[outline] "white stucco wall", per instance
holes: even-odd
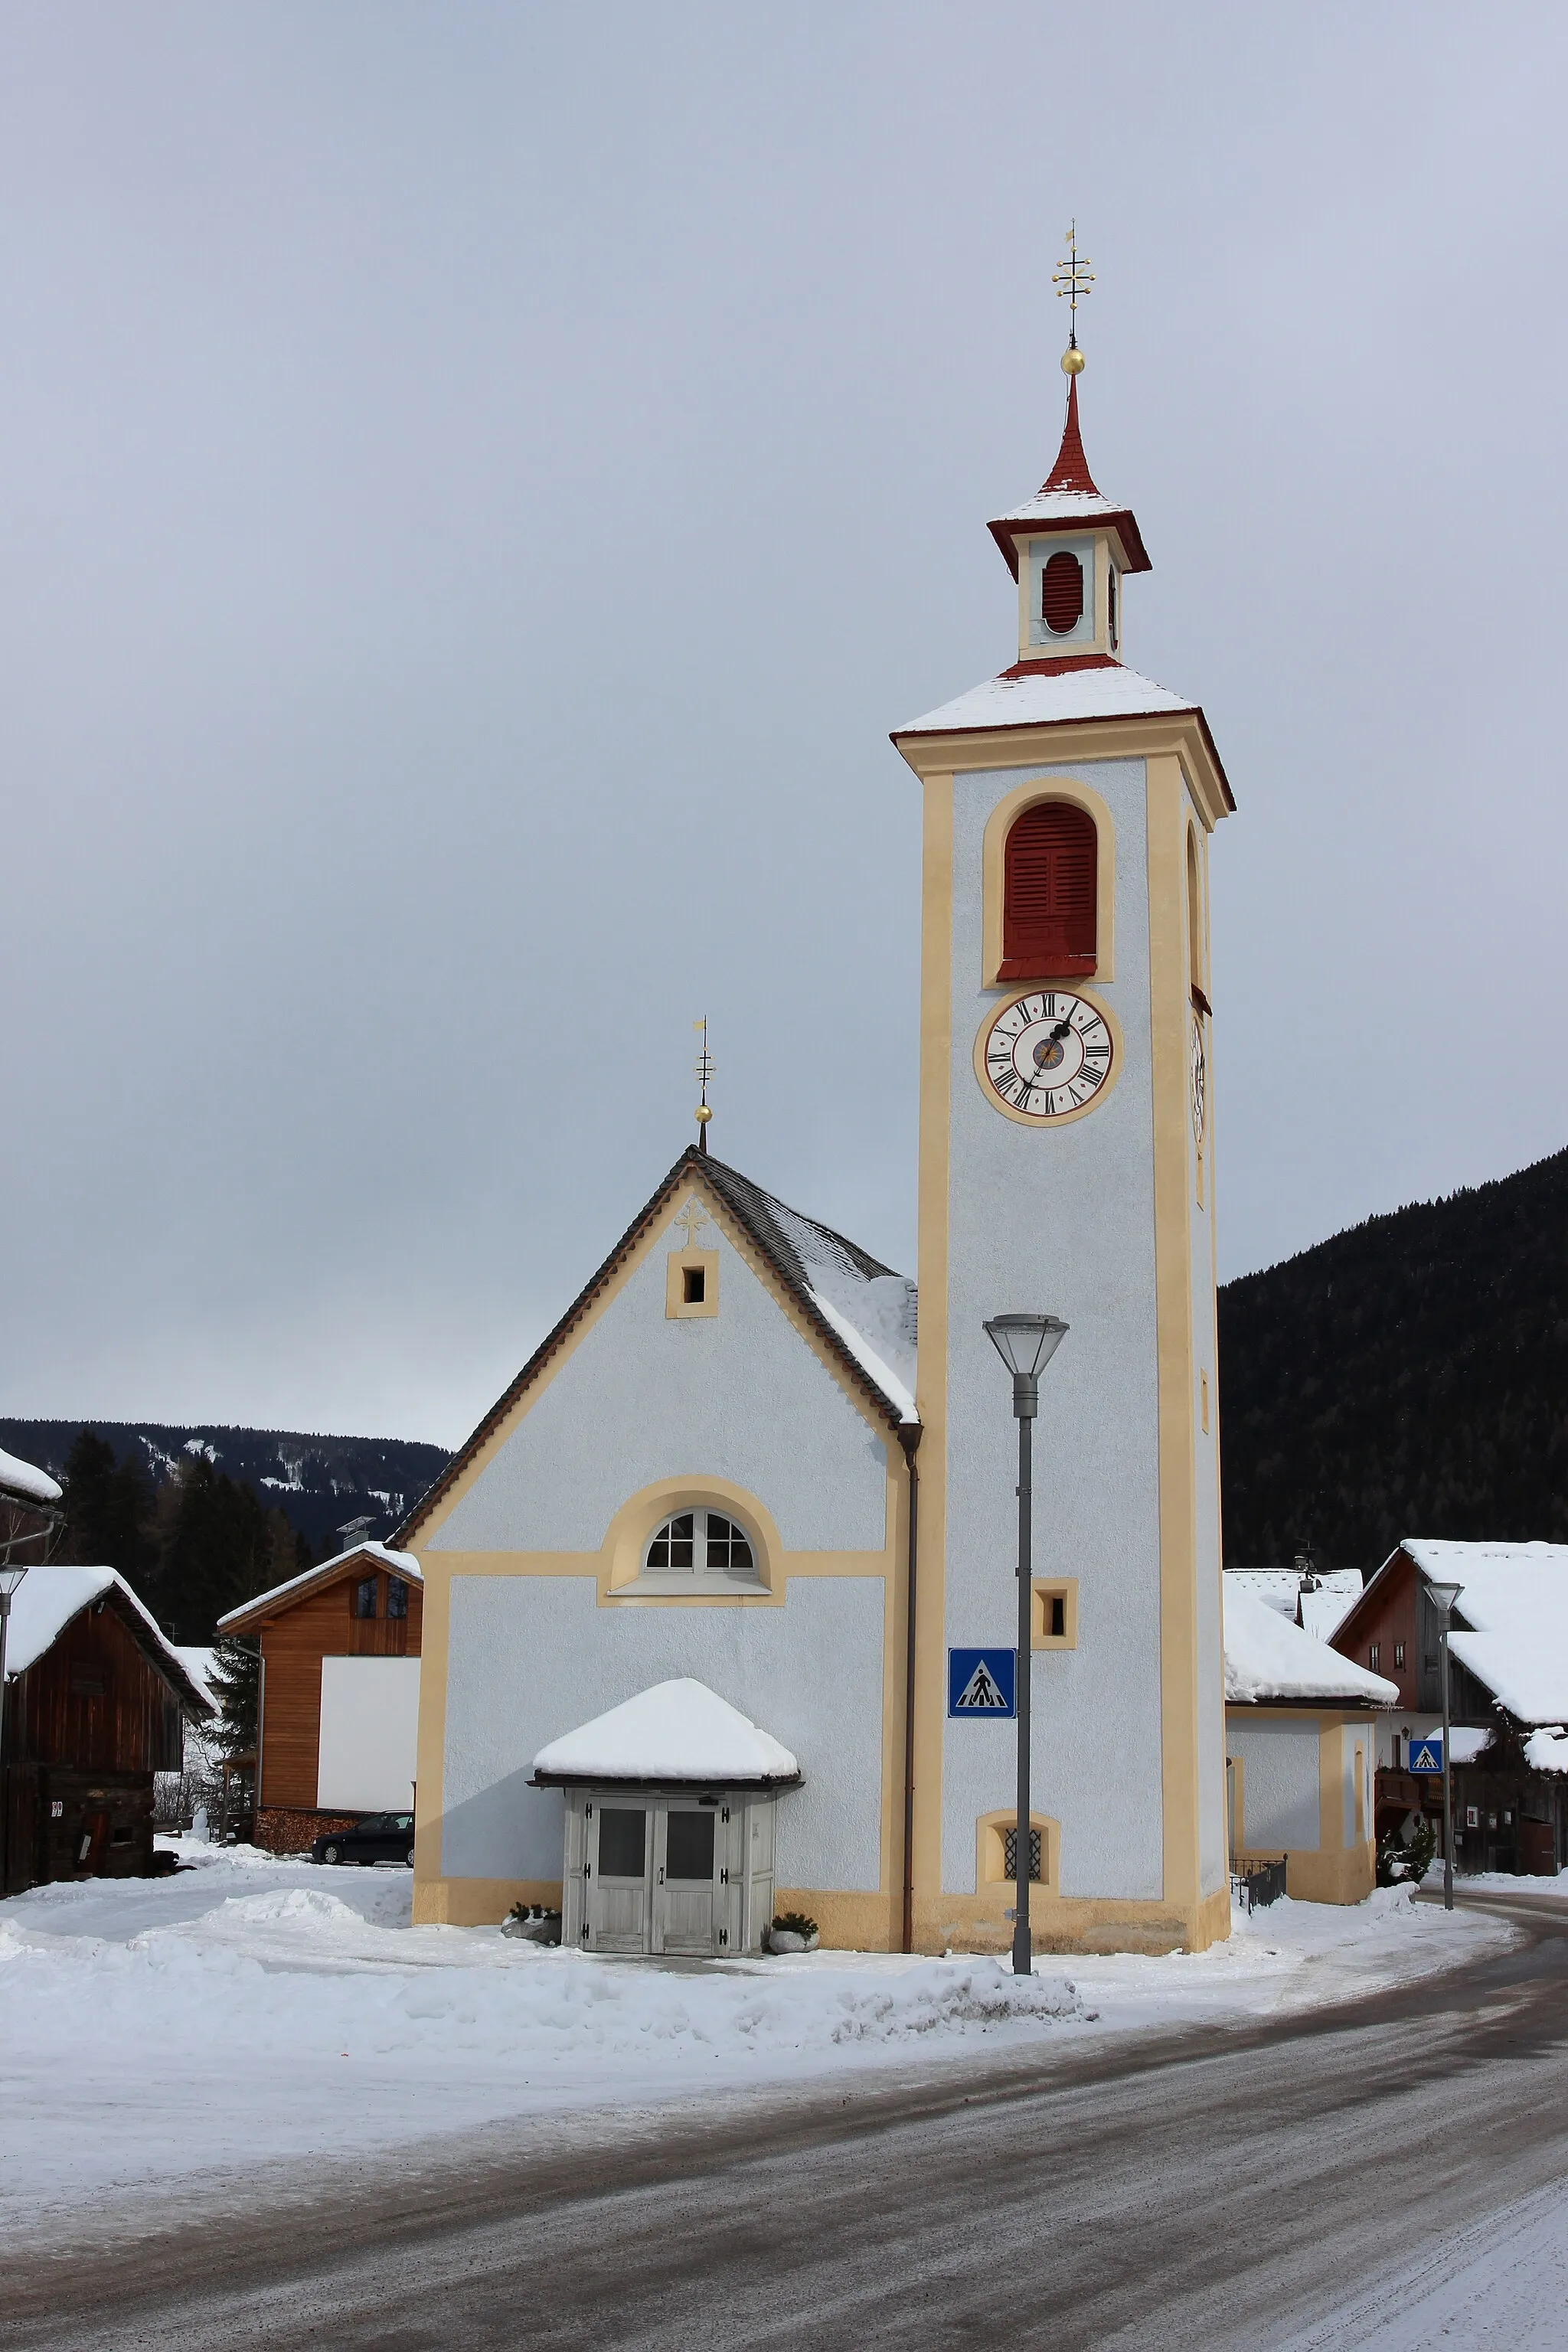
[[[1320,1842],[1320,1748],[1318,1727],[1315,1719],[1286,1717],[1271,1717],[1264,1710],[1245,1717],[1234,1707],[1228,1714],[1226,1733],[1229,1753],[1243,1762],[1242,1830],[1245,1850],[1254,1854],[1318,1852]]]
[[[1079,1578],[1078,1649],[1033,1656],[1035,1806],[1061,1822],[1061,1883],[1064,1895],[1159,1900],[1163,1883],[1156,1344],[1144,763],[1137,760],[959,774],[955,779],[945,1640],[951,1645],[1015,1639],[1016,1438],[1007,1378],[981,1326],[987,1316],[1012,1309],[1057,1312],[1072,1327],[1043,1380],[1036,1443],[1036,1572]],[[972,1066],[974,1035],[997,999],[981,988],[982,851],[985,819],[1014,785],[1057,772],[1093,783],[1116,822],[1116,981],[1089,984],[1119,1014],[1124,1060],[1113,1092],[1087,1118],[1043,1134],[1004,1118],[983,1097]],[[1011,1725],[945,1723],[942,1885],[949,1893],[974,1890],[976,1817],[1013,1801]]]
[[[699,1245],[720,1251],[720,1311],[716,1316],[670,1319],[666,1313],[667,1260],[687,1239],[673,1220],[684,1203],[679,1199],[655,1247],[550,1377],[492,1461],[421,1548],[432,1551],[598,1551],[612,1517],[633,1494],[664,1477],[715,1475],[731,1480],[765,1504],[788,1550],[881,1550],[885,1543],[888,1448],[832,1373],[823,1365],[736,1249],[711,1224],[699,1235]]]
[[[592,1577],[457,1576],[452,1580],[443,1769],[442,1874],[458,1877],[559,1880],[563,1865],[563,1807],[560,1791],[529,1789],[532,1758],[545,1743],[665,1678],[694,1675],[785,1744],[801,1762],[805,1785],[779,1800],[776,1874],[780,1885],[827,1891],[874,1891],[879,1885],[884,1585],[882,1577],[806,1577],[791,1579],[783,1609],[599,1607]]]

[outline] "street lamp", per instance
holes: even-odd
[[[991,1318],[983,1326],[1013,1377],[1013,1410],[1018,1424],[1018,1641],[1015,1677],[1017,1744],[1017,1800],[1015,1859],[1016,1885],[1013,1951],[1014,1971],[1020,1976],[1033,1973],[1028,1898],[1031,1872],[1030,1734],[1030,1667],[1032,1650],[1032,1423],[1038,1411],[1038,1378],[1069,1327],[1055,1316],[1012,1314]]]
[[[26,1573],[26,1565],[0,1564],[0,1765],[4,1760],[5,1664],[6,1640],[12,1597]]]
[[[1462,1585],[1427,1580],[1427,1596],[1439,1616],[1442,1705],[1444,1843],[1444,1901],[1446,1909],[1453,1909],[1453,1840],[1448,1643],[1452,1610],[1463,1589]]]

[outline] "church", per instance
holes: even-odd
[[[830,1947],[1004,1951],[1013,1898],[1015,1727],[994,1704],[988,1660],[1016,1656],[1016,1463],[1007,1381],[983,1326],[999,1312],[1052,1313],[1069,1327],[1040,1385],[1033,1589],[1031,1919],[1037,1950],[1198,1950],[1229,1932],[1218,1454],[1207,877],[1209,835],[1235,803],[1202,709],[1127,666],[1125,584],[1151,566],[1133,513],[1097,488],[1080,436],[1076,334],[1058,455],[1041,489],[988,524],[1015,598],[1016,650],[999,674],[892,733],[919,788],[923,829],[917,1279],[889,1267],[710,1152],[706,1125],[395,1537],[424,1576],[414,1904],[422,1921],[497,1922],[516,1904],[562,1909],[563,1939],[585,1950],[710,1953],[754,1949],[776,1913],[804,1913]]]

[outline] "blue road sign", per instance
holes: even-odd
[[[1439,1734],[1421,1739],[1411,1741],[1407,1769],[1413,1773],[1441,1774],[1443,1769],[1443,1742]]]
[[[1016,1717],[1016,1653],[1010,1646],[991,1648],[950,1648],[948,1654],[948,1712],[949,1717],[1009,1719]]]

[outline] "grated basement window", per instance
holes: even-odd
[[[1003,1831],[1005,1877],[1016,1881],[1017,1871],[1017,1839],[1016,1827]],[[1042,1831],[1033,1828],[1029,1833],[1029,1878],[1031,1882],[1040,1882],[1043,1876],[1042,1859]]]

